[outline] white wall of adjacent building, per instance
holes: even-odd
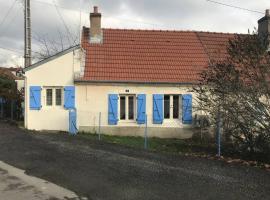
[[[68,131],[69,124],[68,117],[68,110],[64,109],[63,102],[63,93],[62,96],[62,106],[56,106],[54,103],[51,107],[46,105],[46,88],[62,88],[62,89],[66,86],[74,86],[74,72],[80,72],[80,61],[79,56],[81,51],[77,49],[68,53],[51,60],[25,72],[25,128],[33,130],[49,130]],[[29,98],[30,86],[41,86],[41,106],[42,106],[40,110],[31,110],[29,106]],[[55,98],[52,100],[55,101]]]
[[[19,79],[14,81],[16,82],[18,91],[19,91],[23,90],[21,89],[24,88],[25,84],[24,80],[21,80]]]

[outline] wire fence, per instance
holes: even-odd
[[[12,100],[6,100],[0,97],[0,119],[5,119],[18,120],[22,120],[24,116],[23,115],[23,108],[20,102]]]
[[[145,149],[149,149],[149,144],[157,138],[162,138],[172,142],[177,140],[186,139],[190,141],[190,139],[194,139],[200,143],[205,143],[209,142],[209,146],[214,145],[216,146],[216,154],[220,156],[221,154],[221,129],[217,129],[209,126],[206,120],[198,117],[198,115],[195,115],[191,124],[184,124],[181,117],[175,118],[172,117],[163,119],[162,123],[156,125],[153,121],[153,116],[148,114],[145,115],[145,122],[140,124],[136,121],[136,116],[130,116],[127,112],[126,116],[118,116],[119,119],[115,125],[110,125],[108,122],[108,113],[98,111],[94,112],[82,110],[77,110],[78,122],[78,126],[79,132],[84,133],[90,133],[96,135],[97,140],[102,140],[104,135],[115,136],[124,136],[137,137],[141,138],[142,145]]]
[[[94,134],[97,134],[98,137],[97,137],[99,141],[102,140],[102,135],[118,135],[117,131],[109,130],[114,128],[118,129],[118,130],[122,128],[129,131],[123,135],[128,136],[138,136],[138,134],[134,134],[132,128],[138,128],[142,130],[139,132],[143,132],[143,135],[141,135],[144,139],[143,145],[146,150],[148,147],[148,118],[146,114],[146,116],[145,123],[143,124],[138,125],[136,121],[137,120],[122,120],[115,125],[115,127],[109,125],[108,122],[108,115],[104,113],[100,112],[93,112],[79,111],[78,114],[78,121],[80,125],[79,129],[83,132]]]

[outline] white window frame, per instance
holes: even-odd
[[[165,121],[173,121],[177,120],[178,121],[182,119],[182,98],[181,94],[164,94],[163,103],[163,117]],[[178,118],[173,118],[173,96],[179,96],[179,100],[178,105],[179,106],[178,113]],[[165,107],[164,104],[165,100],[165,96],[170,96],[170,103],[169,107],[170,111],[170,118],[165,118],[164,112],[165,110],[164,111]]]
[[[49,87],[45,86],[47,87],[43,87],[45,92],[44,97],[44,101],[45,99],[44,103],[45,107],[49,108],[58,107],[63,107],[64,103],[64,92],[63,87]],[[47,89],[52,89],[52,105],[47,105]],[[61,105],[56,105],[56,91],[57,89],[61,89]]]
[[[120,94],[119,97],[118,109],[119,117],[119,121],[122,122],[136,122],[137,112],[136,113],[137,98],[135,94]],[[133,104],[134,119],[129,119],[129,100],[128,100],[131,95],[133,97],[133,101],[134,105]],[[121,104],[121,97],[125,97],[125,119],[121,119],[121,108],[120,110]]]

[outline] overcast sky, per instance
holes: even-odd
[[[59,41],[60,35],[64,36],[64,42],[66,46],[72,43],[71,38],[78,38],[80,26],[80,21],[82,26],[89,26],[89,13],[94,5],[98,6],[99,10],[102,14],[102,26],[109,28],[155,29],[212,31],[217,32],[247,33],[249,28],[252,32],[257,26],[257,20],[264,16],[265,9],[270,8],[270,0],[214,0],[222,3],[257,11],[262,13],[253,12],[229,7],[213,3],[206,0],[81,0],[82,15],[80,20],[80,0],[31,0],[33,39],[33,51],[39,51],[40,44],[37,41],[38,38],[45,38],[49,41]],[[0,0],[0,66],[10,67],[23,65],[24,34],[23,29],[23,4],[24,0]]]

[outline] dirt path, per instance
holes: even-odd
[[[27,132],[0,122],[0,160],[26,170],[27,173],[53,182],[90,199],[97,200],[103,199],[114,200],[134,200],[143,199],[150,200],[199,199],[238,199],[236,200],[259,199],[261,200],[270,198],[270,173],[262,170],[250,167],[235,165],[230,165],[220,161],[214,161],[202,159],[154,153],[108,144],[85,140],[75,137],[59,134],[31,134]]]

